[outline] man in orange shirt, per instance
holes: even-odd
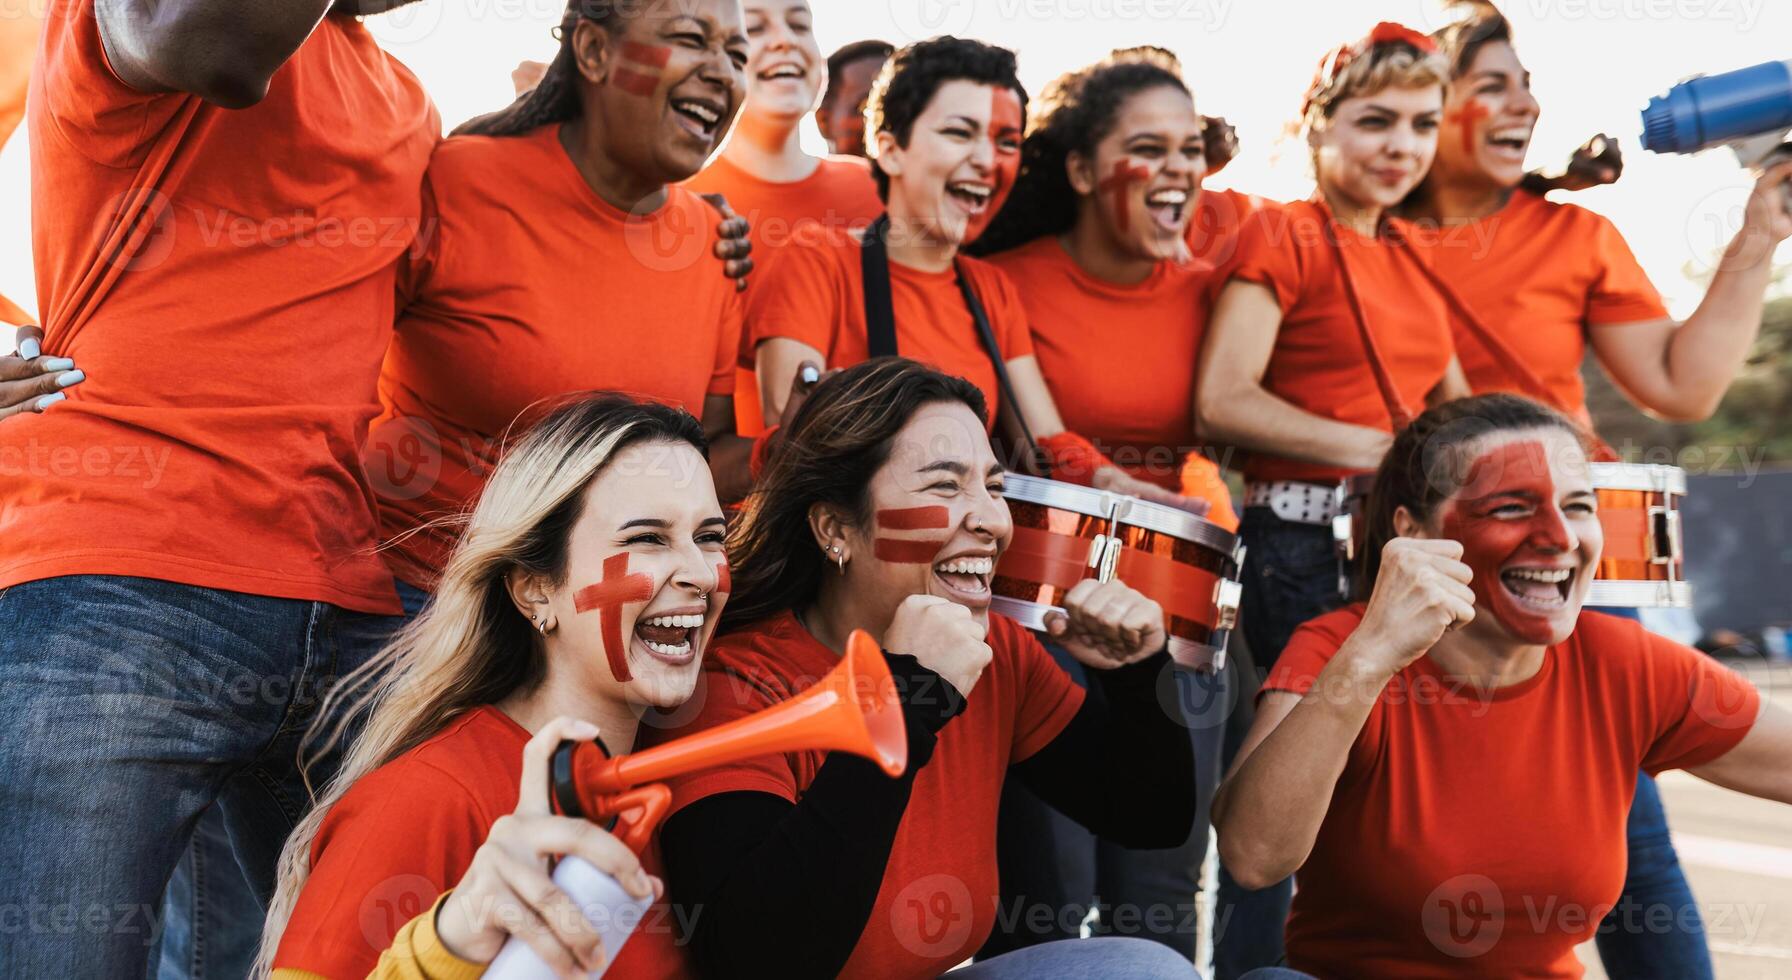
[[[813,115],[817,126],[832,152],[837,154],[867,157],[864,127],[864,112],[871,88],[883,65],[894,52],[893,46],[881,40],[863,40],[843,46],[827,58],[827,82],[821,102]]]
[[[48,8],[29,96],[34,238],[45,356],[77,359],[89,378],[45,411],[0,419],[0,532],[0,670],[8,679],[0,698],[0,809],[13,829],[0,844],[0,878],[32,901],[37,923],[8,937],[6,971],[13,976],[124,976],[143,972],[159,899],[196,820],[214,804],[225,814],[238,859],[264,898],[281,841],[305,808],[296,750],[332,680],[364,663],[385,638],[397,606],[389,573],[375,551],[376,524],[358,450],[377,405],[374,383],[393,319],[394,263],[417,234],[420,177],[440,126],[417,80],[379,49],[344,3],[74,0]],[[226,910],[251,931],[260,918],[249,908]],[[76,932],[55,926],[70,911],[88,925]]]

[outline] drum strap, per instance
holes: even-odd
[[[1356,324],[1365,356],[1389,415],[1392,430],[1397,432],[1407,427],[1414,417],[1395,386],[1374,334],[1371,330],[1352,275],[1337,237],[1337,226],[1327,207],[1320,205],[1324,213],[1323,238],[1333,253],[1339,272],[1339,280]]]
[[[886,212],[868,226],[861,240],[860,258],[869,356],[876,357],[898,355],[886,237],[890,222]],[[1020,410],[1003,357],[984,308],[959,260],[954,258],[954,269],[961,296],[972,317],[980,344],[993,365],[1001,403],[997,414],[1006,414],[1016,425],[1028,455],[1043,466],[1044,457]]]

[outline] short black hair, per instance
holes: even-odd
[[[821,104],[826,107],[832,100],[839,87],[843,73],[849,65],[865,60],[876,60],[881,63],[888,60],[895,50],[894,45],[881,40],[869,39],[850,43],[841,47],[826,58],[827,80]]]
[[[1017,58],[1013,51],[974,40],[941,35],[897,50],[886,62],[872,88],[867,104],[867,148],[872,148],[877,133],[891,132],[900,146],[907,147],[915,123],[944,83],[960,80],[1011,88],[1019,95],[1024,119],[1028,97],[1017,76]],[[872,167],[880,198],[887,199],[889,179],[872,156]]]

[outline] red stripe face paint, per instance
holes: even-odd
[[[719,594],[726,594],[731,592],[731,575],[729,562],[724,561],[716,565],[717,583],[714,591]]]
[[[986,138],[990,141],[994,156],[993,173],[994,187],[989,203],[982,212],[972,217],[967,228],[965,243],[973,241],[988,227],[1005,202],[1017,178],[1020,161],[1020,147],[1024,134],[1024,121],[1019,94],[1008,87],[992,87],[990,122]]]
[[[944,506],[935,505],[909,508],[879,510],[876,514],[876,521],[880,529],[897,530],[943,529],[950,526],[949,510]]]
[[[883,562],[931,565],[944,542],[940,540],[916,539],[896,539],[879,537],[874,540],[874,556]]]
[[[574,597],[575,609],[580,613],[598,610],[606,656],[616,681],[625,682],[632,678],[621,630],[621,613],[624,603],[648,601],[654,593],[652,578],[642,573],[628,573],[629,554],[621,553],[604,560],[602,581],[579,590]]]
[[[1465,486],[1447,503],[1442,520],[1442,534],[1463,544],[1463,561],[1474,570],[1473,588],[1478,603],[1516,637],[1529,644],[1553,644],[1571,628],[1579,607],[1562,598],[1558,585],[1518,581],[1518,595],[1502,579],[1502,571],[1509,568],[1550,569],[1572,568],[1577,576],[1591,574],[1562,515],[1547,453],[1542,442],[1528,440],[1509,443],[1484,453],[1470,465]]]
[[[1460,134],[1462,149],[1465,154],[1473,153],[1475,146],[1477,124],[1491,115],[1487,107],[1477,100],[1472,98],[1459,108],[1445,113],[1445,122],[1456,125]]]
[[[1149,180],[1151,172],[1146,167],[1132,164],[1129,159],[1116,160],[1110,175],[1098,184],[1098,192],[1111,195],[1111,206],[1115,214],[1119,230],[1123,234],[1130,233],[1130,206],[1129,198],[1131,185]]]
[[[651,45],[625,40],[621,45],[620,56],[624,64],[618,65],[612,73],[612,79],[619,88],[630,94],[643,97],[651,96],[655,92],[672,53],[670,47]]]

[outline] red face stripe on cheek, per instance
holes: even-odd
[[[1019,142],[1024,133],[1024,122],[1019,95],[1009,87],[992,88],[991,114],[988,135],[993,153],[995,187],[988,205],[983,212],[973,217],[967,230],[966,242],[973,241],[988,227],[1005,202],[1017,178],[1021,155],[1017,149],[1003,149],[1003,143],[1009,141]]]
[[[887,562],[931,565],[944,542],[940,540],[876,538],[874,542],[874,554],[879,560]]]
[[[876,514],[877,523],[881,528],[893,530],[908,530],[941,529],[950,526],[949,510],[944,506],[935,505],[909,508],[879,510]]]
[[[1489,117],[1491,113],[1480,101],[1472,98],[1460,108],[1445,114],[1445,121],[1456,125],[1460,134],[1462,148],[1464,153],[1472,153],[1474,149],[1477,123]]]
[[[653,595],[652,579],[644,573],[627,573],[629,557],[625,552],[606,559],[603,564],[603,578],[601,582],[581,589],[574,596],[575,609],[580,613],[598,609],[606,657],[617,681],[626,682],[632,677],[627,660],[627,651],[622,639],[620,618],[623,603],[644,602]]]
[[[619,88],[630,94],[643,97],[651,96],[656,90],[664,69],[669,62],[671,54],[670,47],[650,45],[625,40],[621,46],[621,59],[629,64],[619,65],[612,74],[612,79]]]
[[[1463,543],[1463,560],[1475,572],[1472,586],[1478,601],[1518,638],[1531,643],[1550,643],[1554,638],[1554,627],[1549,617],[1520,605],[1501,580],[1501,570],[1516,562],[1550,565],[1562,562],[1562,554],[1571,543],[1556,509],[1556,492],[1543,445],[1535,441],[1520,441],[1501,446],[1476,459],[1469,468],[1465,487],[1454,497],[1442,520],[1442,534]],[[1530,499],[1535,509],[1525,519],[1502,519],[1487,513],[1506,500]]]
[[[716,572],[718,581],[714,591],[723,594],[731,592],[731,571],[729,563],[725,561],[716,565]]]
[[[1128,196],[1131,185],[1148,180],[1151,172],[1145,167],[1134,165],[1127,159],[1116,160],[1111,174],[1098,184],[1098,191],[1112,195],[1111,206],[1115,212],[1120,231],[1124,234],[1130,232],[1130,210]]]

